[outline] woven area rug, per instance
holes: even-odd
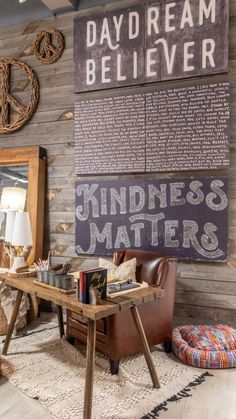
[[[2,368],[2,373],[15,386],[30,397],[38,399],[49,411],[54,418],[61,419],[82,419],[84,390],[85,360],[85,346],[75,348],[65,341],[59,339],[57,327],[46,330],[42,330],[24,337],[12,340],[10,344],[8,357],[3,357]],[[96,352],[93,404],[93,419],[145,419],[158,417],[161,412],[168,409],[168,403],[191,395],[193,388],[204,381],[208,373],[201,370],[186,366],[178,362],[173,355],[169,356],[157,347],[152,354],[161,384],[161,390],[153,389],[150,376],[143,356],[139,355],[127,358],[121,362],[119,375],[115,376],[110,375],[108,359]]]

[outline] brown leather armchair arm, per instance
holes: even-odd
[[[171,265],[177,266],[177,260],[175,257],[167,256],[161,253],[155,252],[151,252],[134,249],[127,250],[119,250],[114,253],[113,258],[113,263],[118,266],[122,263],[127,261],[133,258],[137,258],[137,265],[136,278],[138,283],[143,281],[147,282],[151,285],[161,286],[161,288],[165,288],[167,279],[171,273]]]

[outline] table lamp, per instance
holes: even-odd
[[[10,245],[12,241],[14,225],[15,223],[15,219],[17,211],[24,211],[25,205],[26,200],[27,190],[22,188],[16,187],[3,187],[2,191],[0,203],[0,211],[6,213],[5,238],[4,236],[5,245],[5,249],[9,255],[10,259],[10,265],[11,267],[12,254],[10,250],[11,249]]]
[[[25,265],[25,259],[23,255],[24,247],[28,247],[33,245],[32,234],[30,219],[28,212],[16,212],[15,220],[13,232],[11,244],[14,249],[15,249],[17,256],[14,256],[13,262],[12,266],[10,270],[12,272],[16,272],[16,269]]]
[[[8,210],[7,213],[6,223],[5,232],[5,237],[4,239],[6,243],[11,243],[12,241],[14,227],[16,215],[17,211],[13,210]]]
[[[0,210],[5,212],[10,211],[24,211],[26,199],[27,190],[22,188],[16,187],[3,187],[2,192],[0,204]]]
[[[11,243],[12,238],[15,219],[16,213],[18,211],[24,211],[26,199],[27,190],[22,188],[14,187],[6,187],[2,189],[0,205],[0,211],[5,212],[7,215],[6,219],[5,238],[5,243]]]

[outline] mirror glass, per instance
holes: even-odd
[[[37,260],[42,257],[43,247],[43,235],[42,233],[44,221],[45,170],[46,166],[46,150],[37,146],[28,147],[2,148],[0,151],[0,179],[1,183],[0,190],[0,206],[3,208],[8,208],[6,221],[2,220],[3,228],[5,222],[6,234],[6,238],[10,239],[5,242],[10,243],[11,239],[12,227],[11,221],[13,217],[12,211],[27,211],[29,214],[32,232],[32,247],[27,260],[28,267]],[[8,194],[7,187],[12,188],[18,187],[18,190],[10,191],[15,193]],[[26,196],[25,192],[27,188],[27,202],[25,203]],[[16,192],[21,192],[16,199]],[[17,208],[12,203],[18,203]],[[9,200],[9,195],[12,198]]]
[[[25,165],[0,166],[0,201],[1,203],[2,192],[4,188],[10,188],[8,187],[14,188],[14,187],[28,190],[28,165],[24,164]],[[0,241],[3,241],[5,237],[6,217],[6,212],[0,210]],[[27,193],[26,196],[26,201],[25,210],[27,207]]]

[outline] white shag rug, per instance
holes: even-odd
[[[52,328],[47,330],[39,331],[30,335],[12,340],[10,344],[8,356],[2,359],[2,373],[15,386],[30,397],[38,399],[49,411],[55,419],[79,419],[83,417],[84,382],[85,372],[85,361],[86,349],[82,345],[75,348],[64,340],[59,339],[58,328]],[[108,359],[96,352],[94,381],[93,404],[93,419],[140,419],[157,418],[162,410],[167,410],[168,402],[175,401],[190,395],[194,387],[203,382],[208,374],[201,370],[186,366],[174,359],[174,355],[169,356],[158,347],[152,353],[153,358],[161,384],[161,389],[153,389],[151,379],[143,355],[132,356],[121,361],[119,375],[111,376]]]

